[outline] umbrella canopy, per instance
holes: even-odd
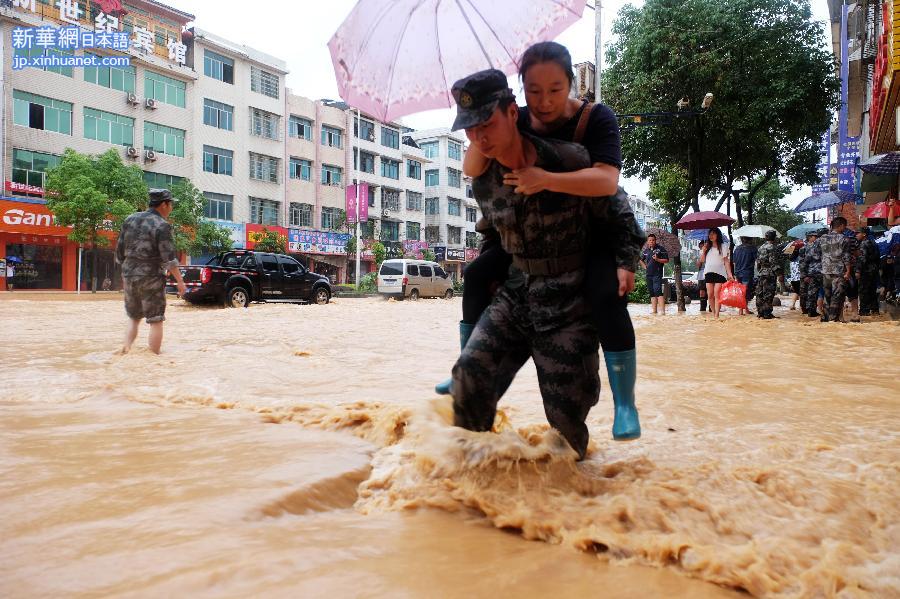
[[[862,215],[866,218],[888,218],[888,214],[889,208],[886,201],[877,203],[869,207]]]
[[[865,172],[880,175],[897,175],[900,171],[900,152],[894,151],[883,154],[872,156],[858,163],[858,167]]]
[[[584,0],[494,0],[490,2],[449,2],[438,0],[360,0],[329,41],[330,50],[340,95],[347,103],[386,122],[417,112],[451,106],[450,88],[455,81],[483,69],[496,68],[508,74],[516,73],[521,56],[528,47],[538,42],[550,40],[581,18],[585,5]]]
[[[765,238],[766,233],[769,231],[775,231],[777,238],[782,236],[773,227],[765,225],[746,225],[732,231],[732,235],[736,238],[742,237],[757,238]]]
[[[713,211],[703,211],[689,214],[685,216],[675,224],[676,228],[688,230],[710,228],[730,225],[736,221],[729,216],[719,212]]]
[[[837,190],[811,196],[804,199],[793,211],[798,213],[812,211],[845,203],[862,203],[863,199],[862,196],[841,190]]]
[[[671,259],[679,255],[681,250],[681,246],[679,238],[675,234],[660,228],[647,228],[646,233],[655,235],[659,245],[666,249]]]
[[[16,256],[8,256],[5,258],[8,263],[23,263],[22,259]]]
[[[686,239],[694,241],[701,241],[707,239],[708,235],[708,229],[695,229],[693,230],[687,230],[684,236]],[[723,242],[730,243],[729,239],[727,234],[723,233],[720,227],[719,232],[723,241]]]
[[[810,232],[814,232],[824,227],[824,223],[803,223],[794,227],[793,227],[786,232],[787,236],[802,239]]]

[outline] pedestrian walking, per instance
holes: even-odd
[[[4,275],[4,279],[6,290],[9,292],[13,291],[13,279],[15,275],[15,266],[13,262],[8,259],[5,264]]]
[[[801,286],[802,278],[800,272],[800,256],[803,248],[798,249],[794,246],[789,259],[789,271],[788,280],[791,290],[791,300],[790,310],[795,310],[799,300],[801,312],[805,312],[805,298],[801,293]]]
[[[755,294],[754,277],[754,271],[759,249],[753,244],[751,239],[747,237],[740,237],[741,244],[734,249],[733,258],[733,265],[735,278],[740,282],[746,286],[746,293],[745,297],[748,306]],[[749,314],[753,314],[748,308],[739,310],[739,315]],[[759,306],[757,302],[757,312],[759,312]]]
[[[857,232],[856,237],[859,243],[859,254],[855,267],[855,274],[858,280],[859,292],[859,316],[879,315],[879,305],[877,295],[878,273],[880,262],[879,252],[877,246],[871,236],[870,228],[863,228]]]
[[[646,272],[646,278],[651,301],[652,313],[657,314],[658,309],[660,314],[665,314],[665,298],[663,292],[663,278],[664,264],[669,263],[669,257],[665,248],[658,244],[655,235],[651,233],[647,237],[647,247],[642,250],[640,263]]]
[[[166,273],[170,273],[176,279],[179,297],[185,294],[186,288],[179,267],[170,224],[166,222],[173,209],[173,198],[168,189],[150,189],[148,210],[132,214],[125,219],[117,242],[116,259],[122,266],[125,310],[130,322],[127,329],[121,352],[128,353],[137,335],[140,321],[143,317],[150,326],[149,349],[155,353],[160,354],[162,344],[166,305],[165,289],[166,285]]]
[[[819,297],[822,290],[821,249],[817,243],[820,231],[811,232],[806,234],[806,245],[802,248],[803,252],[800,262],[800,270],[805,291],[806,303],[806,314],[811,318],[819,317]]]
[[[822,284],[824,289],[826,312],[822,317],[823,322],[832,321],[836,322],[840,320],[852,268],[851,241],[843,234],[847,224],[845,217],[837,216],[832,219],[830,232],[818,239],[815,245],[820,248],[821,260]]]
[[[780,269],[780,257],[777,246],[775,245],[776,231],[770,230],[765,233],[765,242],[758,250],[755,266],[758,274],[758,283],[756,297],[757,317],[763,319],[771,319],[776,318],[773,314],[773,303],[776,292],[776,278]]]
[[[699,260],[704,266],[704,276],[709,300],[712,305],[712,311],[715,318],[719,318],[720,307],[718,294],[722,284],[729,280],[733,280],[729,256],[729,245],[722,241],[720,231],[716,228],[710,228],[707,239],[709,243],[703,249]]]

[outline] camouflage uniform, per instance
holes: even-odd
[[[852,264],[852,241],[842,234],[831,231],[818,239],[815,245],[819,247],[821,255],[821,269],[825,294],[825,303],[827,307],[827,319],[833,321],[839,320],[843,309],[843,305],[846,297],[848,282],[844,275]]]
[[[474,195],[484,215],[500,235],[503,248],[514,257],[510,276],[480,319],[453,370],[455,424],[471,430],[486,431],[492,427],[497,405],[505,385],[531,356],[535,364],[547,419],[567,440],[580,457],[585,456],[589,435],[584,421],[591,407],[598,401],[600,389],[597,333],[590,320],[590,307],[584,292],[586,254],[590,236],[587,224],[592,213],[601,210],[596,199],[545,191],[528,196],[515,193],[514,188],[503,183],[503,174],[509,171],[493,160],[486,172],[473,180]],[[537,166],[552,172],[580,170],[591,165],[587,152],[581,145],[525,136],[537,150]]]
[[[777,271],[780,267],[780,259],[776,245],[772,241],[768,241],[759,247],[756,263],[758,278],[756,290],[756,305],[758,318],[773,314],[773,302],[776,291],[776,281]]]
[[[817,242],[804,246],[800,269],[803,280],[802,285],[806,285],[806,302],[807,314],[812,317],[817,316],[817,305],[819,292],[822,287],[822,276],[821,265],[822,257],[821,248]]]
[[[145,318],[148,323],[161,322],[165,320],[166,301],[165,294],[166,279],[165,274],[170,268],[178,266],[171,226],[155,209],[151,208],[147,211],[135,213],[126,218],[120,232],[116,249],[116,260],[121,264],[124,283],[125,309],[128,317],[134,320]]]
[[[879,251],[874,241],[867,238],[860,243],[859,250],[860,254],[855,267],[857,277],[859,281],[859,313],[863,315],[880,312],[876,292],[876,286],[880,261]]]

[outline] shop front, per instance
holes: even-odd
[[[288,236],[288,251],[296,255],[306,264],[310,271],[323,275],[328,276],[333,284],[345,283],[347,278],[347,244],[350,238],[350,234],[325,231],[290,229]]]
[[[288,229],[279,226],[269,225],[263,225],[247,223],[244,227],[246,236],[244,245],[245,249],[252,250],[256,249],[256,244],[263,239],[267,231],[275,233],[282,238],[286,247],[289,233]]]

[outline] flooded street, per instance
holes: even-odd
[[[604,370],[601,400],[588,417],[592,440],[587,461],[579,463],[546,424],[533,365],[528,362],[502,402],[497,435],[452,428],[450,401],[434,396],[433,385],[447,376],[457,354],[460,299],[407,302],[340,298],[325,306],[255,305],[245,310],[194,307],[171,301],[161,357],[146,351],[146,324],[132,354],[115,356],[126,323],[121,298],[94,301],[0,299],[0,378],[0,597],[135,596],[475,597],[484,596],[740,597],[744,595],[782,597],[900,597],[900,395],[897,384],[899,323],[823,324],[777,308],[778,322],[726,315],[719,323],[695,314],[650,316],[644,306],[632,307],[638,338],[638,399],[644,437],[628,444],[611,442],[612,404]]]

